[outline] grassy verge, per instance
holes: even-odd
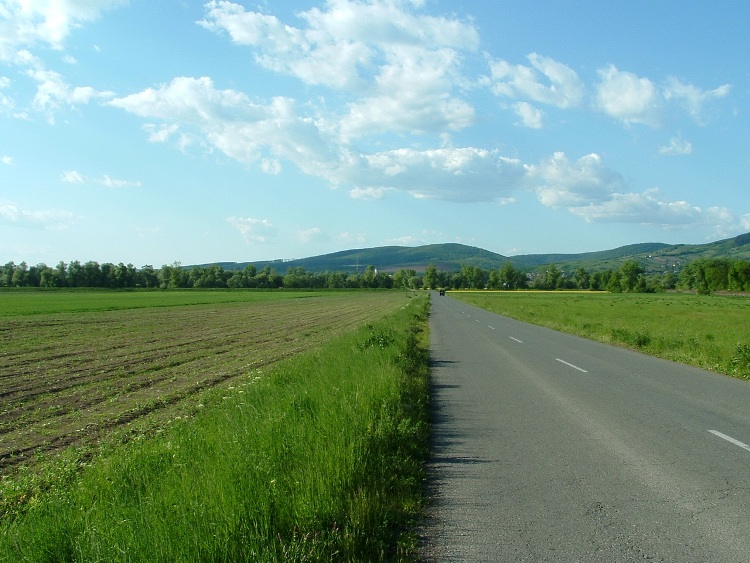
[[[425,333],[427,300],[417,297],[397,313],[284,362],[268,372],[252,372],[233,385],[206,397],[205,406],[196,416],[178,419],[157,436],[133,441],[96,456],[82,472],[67,468],[63,459],[48,467],[57,477],[47,479],[48,487],[7,510],[0,524],[0,559],[35,561],[356,561],[407,560],[414,558],[416,541],[406,532],[419,514],[428,428],[428,371]],[[12,486],[23,487],[21,480],[5,483],[4,495],[13,494]]]
[[[584,292],[451,292],[451,296],[499,314],[599,341],[632,348],[648,354],[745,379],[750,379],[750,299],[741,296],[701,295],[663,293],[655,294],[619,294]]]

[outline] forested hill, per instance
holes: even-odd
[[[465,263],[485,269],[498,268],[510,258],[480,248],[454,243],[447,243],[415,247],[393,246],[349,250],[318,256],[300,259],[237,263],[221,262],[217,264],[228,270],[242,269],[251,263],[260,269],[268,265],[282,273],[289,268],[301,267],[310,272],[340,271],[345,272],[364,271],[367,266],[371,265],[383,272],[393,272],[403,269],[412,269],[421,273],[429,265],[435,265],[440,271],[458,271]]]
[[[697,258],[723,258],[750,260],[750,232],[736,237],[702,245],[672,245],[661,243],[648,243],[634,244],[603,251],[574,254],[533,254],[508,257],[476,247],[454,243],[437,244],[415,247],[393,246],[349,250],[301,259],[251,262],[220,262],[216,264],[227,270],[240,270],[251,263],[259,269],[268,265],[281,273],[291,268],[301,267],[310,272],[340,271],[345,272],[361,272],[370,264],[382,272],[393,272],[403,269],[412,269],[421,273],[429,265],[435,265],[440,271],[459,271],[462,265],[471,265],[486,270],[496,269],[509,261],[516,267],[527,270],[534,270],[550,263],[566,269],[581,267],[592,272],[617,269],[624,261],[637,260],[647,271],[673,270]]]

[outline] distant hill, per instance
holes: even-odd
[[[661,243],[645,243],[628,245],[609,250],[575,254],[532,254],[507,257],[476,247],[455,243],[435,244],[415,247],[391,246],[348,250],[301,259],[248,262],[220,262],[216,263],[226,270],[239,270],[252,263],[259,269],[269,265],[283,275],[289,267],[301,267],[310,272],[339,271],[346,272],[364,271],[367,266],[372,265],[381,272],[394,272],[401,269],[413,269],[420,272],[433,263],[440,271],[459,271],[464,264],[476,266],[486,270],[499,268],[508,261],[518,268],[530,271],[552,264],[564,270],[570,270],[581,267],[590,272],[617,269],[626,260],[636,260],[649,272],[679,270],[685,263],[700,258],[725,258],[750,260],[750,232],[736,237],[702,245],[672,245]]]
[[[244,263],[222,262],[217,263],[226,270],[242,269],[251,263],[259,269],[269,265],[281,273],[285,272],[288,268],[301,267],[310,272],[339,271],[353,272],[364,271],[367,266],[372,265],[382,272],[394,272],[401,269],[413,269],[421,273],[428,265],[433,264],[441,271],[450,271],[459,270],[463,264],[471,264],[484,269],[496,268],[506,262],[508,258],[492,252],[475,247],[454,243],[447,243],[415,247],[393,246],[348,250],[301,259],[248,262]]]

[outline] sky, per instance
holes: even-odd
[[[346,249],[459,242],[505,255],[590,252],[643,242],[702,244],[750,232],[750,3],[737,1],[471,0],[0,0],[0,262],[55,263],[74,260],[154,265],[305,258]]]

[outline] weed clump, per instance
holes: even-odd
[[[750,345],[741,343],[738,343],[736,347],[734,356],[730,360],[731,369],[734,375],[743,379],[750,379]]]

